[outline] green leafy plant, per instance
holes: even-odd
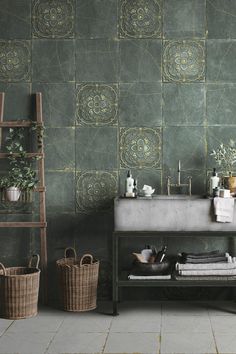
[[[36,174],[32,167],[32,160],[36,158],[28,158],[26,155],[26,151],[23,145],[24,135],[24,128],[10,128],[7,136],[6,137],[6,149],[9,154],[8,160],[9,158],[10,168],[8,174],[0,179],[0,188],[18,187],[20,190],[33,189],[38,182]]]
[[[236,162],[236,151],[235,142],[231,139],[228,144],[223,144],[222,142],[216,150],[212,150],[211,154],[214,158],[219,167],[221,168],[222,172],[227,173],[229,176],[232,175],[233,169],[233,167]]]

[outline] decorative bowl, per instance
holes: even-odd
[[[155,189],[150,189],[146,190],[142,190],[145,197],[146,196],[147,197],[152,195],[154,193]]]
[[[169,273],[170,269],[170,261],[166,260],[162,262],[150,263],[148,263],[134,262],[131,273],[134,275],[144,275],[142,276],[149,275],[164,275]]]

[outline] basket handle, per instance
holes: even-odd
[[[0,263],[0,269],[4,270],[3,271],[3,274],[5,277],[6,273],[6,269],[2,263]]]
[[[34,268],[38,268],[39,264],[40,258],[39,254],[33,254],[30,259],[29,262],[28,266],[29,268],[33,267]],[[34,258],[36,259],[36,263],[35,266],[32,266],[32,263]]]
[[[92,264],[93,260],[93,256],[90,254],[84,254],[81,259],[80,262],[80,266],[86,265],[87,264],[83,264],[83,262],[85,258],[89,258],[90,260],[90,264]]]
[[[77,254],[75,248],[71,247],[66,247],[68,248],[65,248],[64,254],[64,258],[67,258],[68,251],[71,250],[73,254],[75,259],[77,258]]]

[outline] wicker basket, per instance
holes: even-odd
[[[77,256],[76,252],[74,248],[66,248],[65,251],[64,257],[56,262],[59,275],[59,279],[60,293],[62,302],[62,306],[64,310],[77,312],[88,311],[92,310],[96,308],[97,298],[97,289],[99,266],[99,261],[94,259],[92,255],[86,254],[79,260]],[[70,249],[73,253],[74,257],[72,258],[67,257],[68,252]]]
[[[31,317],[37,315],[38,309],[38,296],[39,290],[40,270],[38,269],[39,259],[39,255],[33,255],[30,260],[28,267],[15,267],[5,268],[1,262],[0,265],[0,317],[11,319],[21,319]],[[32,261],[35,256],[36,258],[36,267],[32,267]]]

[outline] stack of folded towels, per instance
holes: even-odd
[[[236,257],[232,257],[227,253],[222,253],[217,250],[209,252],[201,253],[181,253],[179,262],[176,263],[175,270],[176,268],[175,276],[176,280],[236,280]]]

